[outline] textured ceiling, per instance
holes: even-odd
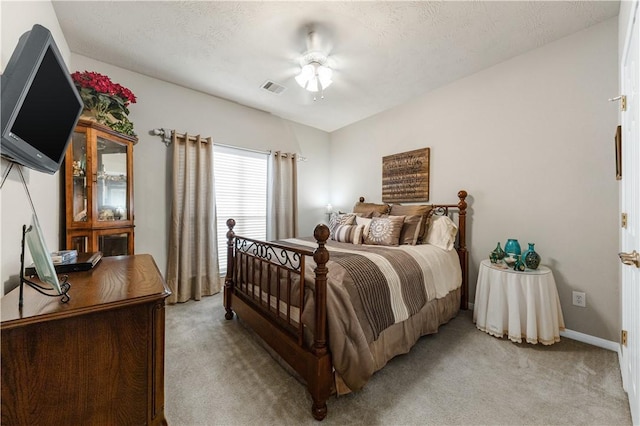
[[[195,1],[138,2],[54,1],[53,5],[70,48],[73,52],[153,77],[233,101],[326,131],[332,131],[405,102],[416,96],[617,15],[620,2],[596,1],[538,1],[352,2],[217,2]],[[314,27],[334,69],[334,83],[325,92],[325,98],[314,102],[312,95],[298,86],[294,80],[301,54],[306,50],[305,36],[310,25]],[[288,88],[278,96],[260,88],[268,79]]]

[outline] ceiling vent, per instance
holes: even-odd
[[[269,80],[267,80],[261,87],[266,90],[270,92],[278,95],[285,91],[286,87]]]

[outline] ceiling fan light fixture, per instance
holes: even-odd
[[[310,81],[314,80],[315,69],[312,64],[305,64],[302,68],[299,74],[295,78],[298,84],[302,87],[306,89]]]
[[[324,53],[317,51],[309,51],[305,53],[301,59],[301,71],[295,78],[297,83],[303,88],[311,92],[315,92],[322,91],[332,84],[332,70],[327,64],[327,57]]]
[[[323,88],[325,89],[331,85],[332,81],[331,76],[332,78],[332,69],[327,66],[321,65],[317,67],[317,76]]]

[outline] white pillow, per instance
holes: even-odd
[[[358,216],[356,216],[355,221],[357,225],[359,225],[363,226],[363,229],[362,234],[363,238],[369,233],[369,229],[372,219]]]
[[[447,216],[433,216],[427,232],[427,237],[425,243],[433,245],[448,251],[452,250],[454,247],[455,240],[458,229],[456,224]]]

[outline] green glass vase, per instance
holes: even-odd
[[[539,267],[541,259],[540,255],[534,250],[534,243],[528,243],[528,249],[522,254],[521,259],[524,264],[526,268],[535,270]]]
[[[490,261],[493,263],[497,263],[503,259],[506,255],[506,254],[501,247],[501,246],[500,242],[498,242],[496,247],[490,254]]]

